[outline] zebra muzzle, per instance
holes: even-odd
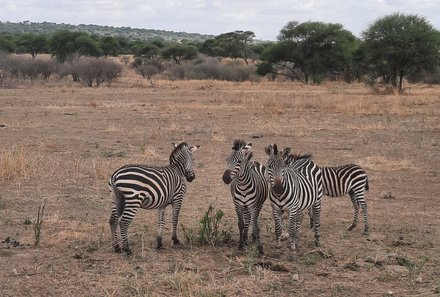
[[[223,180],[225,184],[230,184],[232,180],[231,177],[231,170],[225,170],[225,171],[222,178],[223,178]]]
[[[279,195],[282,194],[283,190],[283,186],[281,180],[282,179],[276,179],[274,182],[273,186],[273,190],[275,194]]]
[[[192,175],[188,175],[187,174],[186,179],[188,182],[192,182],[195,178],[195,176],[193,173]]]

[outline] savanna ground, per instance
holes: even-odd
[[[155,88],[148,87],[142,79],[127,70],[121,79],[108,87],[84,88],[69,82],[54,82],[0,90],[0,162],[0,296],[293,296],[430,296],[440,294],[440,203],[438,197],[440,190],[440,88],[423,85],[410,86],[403,95],[376,95],[360,84],[326,83],[319,86],[306,86],[295,83],[233,83],[209,81],[157,81]],[[361,164],[369,174],[370,190],[367,195],[370,223],[370,235],[363,235],[363,219],[352,232],[346,231],[352,220],[353,209],[349,198],[324,198],[321,217],[321,248],[317,251],[313,245],[313,234],[305,223],[301,230],[300,253],[297,263],[289,261],[288,243],[284,240],[282,249],[277,251],[270,207],[268,200],[261,213],[260,226],[265,255],[259,259],[250,251],[238,252],[236,217],[228,187],[221,179],[233,141],[238,138],[253,142],[254,159],[266,163],[264,146],[276,142],[280,147],[291,146],[296,153],[313,153],[315,162],[326,166],[350,163]],[[157,211],[139,210],[129,230],[130,242],[135,255],[131,258],[112,252],[108,222],[111,202],[108,194],[107,179],[114,170],[126,163],[167,164],[173,141],[202,146],[195,154],[195,180],[191,183],[180,216],[178,235],[182,243],[180,247],[172,247],[170,224],[171,213],[168,208],[163,250],[156,251]],[[200,220],[210,205],[225,212],[219,228],[232,236],[232,241],[215,247],[186,241],[182,227],[197,234]],[[45,203],[39,245],[34,247],[38,208]]]

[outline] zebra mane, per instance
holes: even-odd
[[[238,150],[242,148],[246,145],[246,142],[245,141],[241,139],[236,139],[238,140],[234,140],[232,149],[234,150]]]
[[[290,154],[288,158],[292,160],[292,161],[296,161],[302,159],[310,159],[314,156],[313,155],[308,153],[306,154],[301,155],[299,154]]]
[[[169,157],[170,163],[171,164],[173,160],[173,158],[175,155],[176,154],[181,150],[182,150],[182,148],[186,146],[186,147],[188,146],[186,142],[183,142],[181,143],[175,147],[171,154],[170,155],[170,159]]]

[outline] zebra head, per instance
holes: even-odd
[[[267,162],[267,169],[268,179],[271,186],[275,194],[279,195],[283,193],[284,188],[283,183],[285,171],[285,164],[284,155],[282,151],[278,151],[277,145],[276,144],[270,145],[265,148],[265,151],[269,158]]]
[[[227,167],[223,175],[223,179],[224,183],[229,184],[231,183],[233,179],[243,171],[248,160],[252,159],[252,153],[251,151],[252,143],[247,143],[242,140],[235,140],[233,144],[232,150],[230,154],[226,160],[227,162]]]
[[[193,167],[194,165],[193,154],[200,146],[198,145],[189,147],[185,141],[177,145],[173,143],[174,147],[175,147],[170,157],[170,164],[177,166],[182,173],[185,177],[188,182],[192,182],[195,178]]]

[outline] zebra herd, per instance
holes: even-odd
[[[265,202],[269,197],[275,224],[275,233],[278,246],[281,245],[282,224],[283,212],[288,215],[288,231],[290,239],[290,247],[295,256],[297,250],[303,213],[307,209],[315,239],[315,246],[320,246],[320,223],[321,201],[323,195],[334,197],[349,195],[355,209],[353,221],[348,230],[352,230],[357,224],[360,207],[364,217],[364,233],[368,232],[367,207],[364,195],[368,188],[368,178],[366,172],[360,166],[352,164],[335,167],[320,167],[312,160],[312,156],[292,154],[290,147],[280,151],[276,144],[267,145],[264,150],[268,156],[267,166],[253,160],[252,143],[247,143],[243,140],[235,140],[231,152],[226,160],[227,164],[223,177],[224,184],[230,184],[231,193],[238,220],[239,238],[238,248],[243,249],[247,244],[249,227],[252,226],[252,240],[256,245],[259,253],[264,254],[260,238],[258,220],[259,214]],[[111,229],[113,251],[132,254],[128,244],[128,228],[138,209],[157,209],[159,230],[157,238],[157,249],[162,248],[162,236],[164,224],[164,212],[166,207],[171,204],[173,210],[172,219],[172,239],[174,244],[180,244],[177,235],[177,227],[179,212],[186,193],[186,181],[191,182],[195,177],[193,166],[193,154],[200,146],[189,146],[185,141],[175,146],[170,156],[169,165],[161,167],[141,165],[127,165],[120,168],[111,175],[109,182],[110,194],[112,198],[112,208],[109,222]],[[117,230],[118,223],[120,228],[122,246],[119,245]]]

